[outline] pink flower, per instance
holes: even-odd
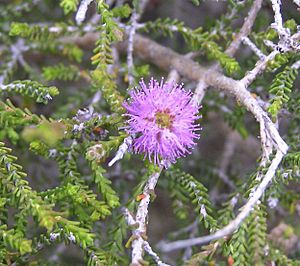
[[[184,90],[182,85],[168,83],[164,83],[162,78],[160,84],[152,78],[148,86],[141,79],[140,87],[130,91],[131,99],[123,104],[127,110],[129,118],[128,123],[127,132],[135,136],[133,143],[133,151],[136,153],[143,153],[152,161],[156,164],[162,165],[162,161],[175,163],[176,159],[190,153],[189,149],[196,145],[195,140],[201,136],[195,132],[200,130],[199,124],[194,123],[199,118],[198,114],[198,107],[191,100],[192,93]]]

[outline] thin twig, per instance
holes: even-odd
[[[79,7],[77,12],[76,15],[75,20],[77,25],[81,25],[82,23],[85,19],[87,10],[88,10],[88,6],[94,1],[92,0],[82,0]]]
[[[200,79],[197,85],[194,93],[193,98],[192,100],[198,105],[200,105],[205,95],[206,91],[208,87],[208,86],[203,79]]]
[[[141,200],[137,209],[135,220],[138,226],[136,229],[134,229],[132,233],[135,238],[132,242],[132,265],[142,265],[143,257],[144,242],[144,238],[146,234],[146,224],[148,213],[148,208],[150,201],[151,195],[153,192],[156,185],[162,169],[162,167],[161,167],[159,172],[156,172],[149,177],[143,191],[143,197]]]
[[[138,17],[138,15],[134,10],[131,16],[131,21],[130,19],[131,24],[130,28],[128,41],[127,56],[128,77],[129,85],[133,85],[134,83],[133,68],[134,70],[133,61],[133,47],[134,37],[136,30],[136,25]]]
[[[197,221],[199,220],[195,220],[194,222],[183,228],[181,228],[178,230],[174,232],[170,233],[170,235],[173,239],[174,238],[183,233],[185,233],[189,232],[193,230],[197,227],[199,222]]]
[[[262,0],[255,0],[253,3],[248,15],[240,31],[235,37],[234,39],[226,50],[226,52],[229,56],[233,56],[238,49],[241,43],[243,37],[248,36],[251,31],[252,27],[257,16],[257,14],[261,8],[262,2]]]
[[[150,245],[147,241],[144,241],[144,249],[154,260],[158,266],[170,266],[169,264],[163,263],[159,257],[152,249]]]
[[[170,266],[167,264],[163,263],[159,257],[152,249],[150,245],[147,241],[144,240],[143,243],[144,250],[154,259],[158,266]],[[133,227],[138,225],[138,224],[135,219],[134,219],[132,215],[127,208],[124,208],[123,211],[124,216],[126,221],[129,226],[133,226]]]
[[[298,69],[300,68],[300,60],[298,61],[296,61],[291,67],[291,68]]]
[[[207,236],[190,239],[177,241],[174,242],[161,244],[159,248],[163,251],[166,252],[173,250],[184,248],[191,246],[200,245],[205,244],[210,242],[227,236],[234,232],[248,215],[249,215],[253,208],[264,192],[269,184],[272,180],[279,165],[284,155],[281,151],[277,151],[277,152],[269,167],[267,172],[260,183],[255,191],[249,199],[235,219],[231,221],[228,225],[212,234]]]
[[[119,147],[117,152],[114,157],[109,163],[108,166],[111,167],[114,163],[123,158],[128,149],[131,145],[133,141],[133,140],[132,136],[129,136],[125,138],[123,142]]]
[[[135,226],[137,224],[135,220],[132,215],[127,208],[124,208],[123,210],[123,214],[125,218],[125,221],[126,219],[128,225],[131,226]]]
[[[250,49],[258,56],[260,60],[264,60],[266,56],[265,56],[259,48],[247,37],[243,37],[242,40],[242,41],[245,45],[249,46]]]
[[[285,38],[287,34],[286,28],[285,30],[283,26],[283,21],[282,16],[280,10],[281,0],[271,0],[272,4],[272,6],[274,13],[274,22],[271,26],[278,32],[280,38]]]
[[[237,142],[237,139],[241,136],[235,131],[231,131],[226,138],[226,139],[222,156],[221,157],[222,159],[220,163],[220,171],[224,173],[226,173],[231,160],[235,150]]]
[[[227,137],[226,140],[224,147],[223,153],[221,157],[222,159],[220,163],[220,167],[218,172],[217,173],[222,181],[226,184],[232,189],[236,188],[235,184],[229,178],[226,173],[232,157],[234,154],[235,149],[237,144],[237,140],[241,137],[240,136],[236,131],[231,131]]]
[[[134,68],[133,59],[133,53],[134,45],[133,47],[134,37],[135,33],[138,27],[138,23],[137,23],[141,17],[144,10],[148,1],[147,0],[143,0],[143,1],[138,2],[138,10],[134,10],[131,15],[128,41],[127,54],[128,77],[129,85],[133,85],[134,83],[134,79],[133,72]]]
[[[267,66],[268,62],[274,59],[275,57],[279,52],[277,51],[273,51],[255,66],[252,70],[247,73],[242,80],[242,81],[245,85],[247,87],[255,80],[257,76],[263,72]]]
[[[225,51],[226,54],[230,56],[234,56],[240,45],[243,38],[248,36],[252,29],[253,25],[258,13],[261,8],[262,2],[262,0],[256,0],[253,4],[243,25],[240,31]],[[195,91],[194,100],[196,102],[199,104],[201,103],[209,86],[203,79],[199,79],[197,87]],[[219,64],[215,64],[211,69],[217,71],[219,68]]]
[[[93,98],[91,100],[90,104],[88,106],[89,111],[92,115],[93,111],[94,113],[94,109],[93,105],[97,103],[101,100],[101,91],[97,91],[93,96]]]
[[[24,61],[22,54],[29,49],[29,47],[25,45],[25,41],[22,39],[18,39],[16,43],[12,44],[10,49],[12,58],[11,59],[6,65],[4,71],[2,71],[2,75],[0,77],[0,85],[4,85],[2,84],[8,79],[10,71],[14,68],[18,61],[18,60],[23,59]]]
[[[172,82],[176,83],[178,82],[180,77],[178,73],[175,69],[172,69],[169,73],[167,78],[166,83],[172,83]]]
[[[186,261],[191,258],[193,254],[193,250],[192,247],[187,247],[184,251],[182,259],[184,260],[182,261]],[[198,228],[196,225],[191,231],[189,235],[189,238],[193,238],[197,235],[199,231],[198,232]]]

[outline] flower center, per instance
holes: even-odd
[[[157,126],[161,128],[170,128],[172,124],[173,120],[171,116],[168,111],[160,111],[156,112],[155,117]]]

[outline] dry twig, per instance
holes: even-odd
[[[148,179],[143,191],[143,197],[141,200],[137,209],[136,216],[134,219],[129,212],[125,212],[125,217],[129,225],[136,224],[137,227],[132,231],[133,238],[132,245],[132,256],[131,265],[137,266],[142,265],[143,259],[143,252],[145,243],[146,231],[146,227],[148,212],[148,208],[150,201],[151,195],[154,191],[156,185],[162,169],[160,167],[160,171],[152,174]],[[164,264],[159,264],[162,265]]]

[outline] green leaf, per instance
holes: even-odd
[[[77,10],[77,5],[78,7],[79,0],[61,0],[60,3],[60,5],[63,9],[65,14],[68,14]]]
[[[44,67],[43,70],[43,75],[46,80],[56,80],[54,79],[68,81],[74,80],[77,80],[79,77],[79,72],[80,72],[77,66],[72,65],[68,66],[60,63],[59,65],[53,66]]]
[[[7,92],[13,93],[11,92],[22,94],[20,95],[25,95],[36,99],[36,102],[41,103],[47,104],[49,100],[50,100],[55,96],[59,94],[59,92],[57,88],[53,86],[48,87],[36,81],[26,80],[19,81],[17,80],[9,84],[3,85],[2,84],[2,88],[0,90],[0,94],[3,94]]]
[[[112,9],[112,12],[114,17],[127,18],[129,17],[132,11],[132,10],[128,4],[124,4],[126,5],[119,6]]]
[[[273,95],[274,95],[270,100],[271,105],[268,107],[268,111],[272,116],[273,120],[276,120],[276,117],[278,113],[281,109],[289,100],[293,85],[298,73],[298,70],[294,68],[287,66],[283,71],[276,75],[276,76],[273,80],[271,85],[269,89],[269,92]]]

